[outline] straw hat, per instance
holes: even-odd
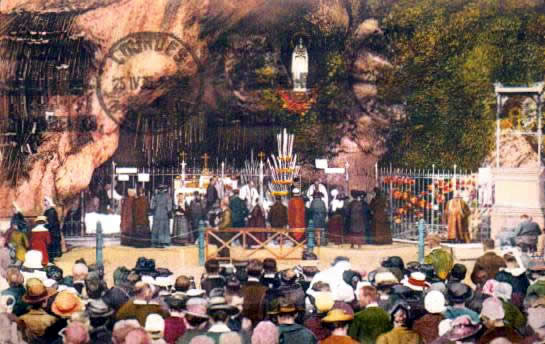
[[[35,250],[30,250],[26,252],[24,262],[22,266],[25,268],[32,269],[42,269],[43,267],[42,262],[43,256],[41,251]]]
[[[349,313],[347,313],[342,309],[336,308],[331,310],[330,310],[327,315],[327,316],[322,319],[322,322],[339,322],[350,321],[354,319],[354,315]]]
[[[399,283],[399,282],[393,273],[389,271],[379,271],[381,272],[377,272],[374,276],[374,285],[377,287],[387,286],[391,286]]]
[[[425,308],[429,313],[434,314],[438,314],[442,313],[446,310],[445,301],[446,301],[444,296],[441,292],[436,290],[432,290],[425,296],[424,303]]]
[[[207,310],[207,303],[206,299],[198,297],[194,297],[194,298],[189,299],[186,304],[186,310],[184,313],[191,316],[196,317],[207,319],[208,319]]]
[[[47,222],[47,217],[45,216],[37,216],[35,220],[35,222],[36,224],[41,223],[47,223],[48,221]]]
[[[218,296],[210,298],[207,310],[209,314],[213,313],[217,311],[223,311],[227,313],[229,315],[234,315],[238,313],[238,309],[235,307],[227,303],[224,297],[220,296]]]
[[[161,338],[165,328],[165,322],[161,315],[154,313],[150,314],[146,317],[145,325],[145,328],[146,332],[150,333],[153,340],[156,340]]]
[[[28,304],[35,304],[40,303],[46,300],[50,297],[56,294],[56,290],[52,288],[46,288],[41,280],[36,278],[30,278],[26,284],[26,291],[22,298],[23,301]]]
[[[83,304],[80,298],[72,292],[66,290],[61,292],[56,296],[51,308],[52,312],[59,316],[63,318],[68,318],[74,313],[79,312],[83,310]]]
[[[415,272],[411,273],[410,277],[404,281],[403,280],[403,285],[413,290],[418,291],[423,291],[428,288],[429,288],[430,284],[426,281],[426,276],[424,273],[420,272]]]
[[[295,188],[292,190],[292,194],[295,196],[301,195],[300,194],[301,192],[299,188]]]

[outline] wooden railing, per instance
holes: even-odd
[[[252,258],[257,252],[264,250],[272,255],[276,260],[298,260],[302,259],[302,252],[307,249],[313,251],[315,242],[320,242],[320,231],[315,231],[311,229],[300,228],[294,229],[270,228],[253,228],[244,227],[240,228],[229,228],[220,230],[211,228],[205,229],[205,243],[204,247],[206,260],[213,258],[220,260],[244,260]],[[218,255],[221,251],[226,249],[230,252],[229,256],[222,257]],[[258,233],[266,233],[267,239],[263,240],[254,234]],[[212,244],[217,244],[218,248],[212,253],[208,246]],[[294,238],[294,234],[299,234],[303,233],[302,241],[299,241]],[[292,254],[301,248],[301,256],[295,257]],[[268,247],[273,240],[278,243],[278,247]],[[237,248],[237,256],[233,258],[232,249]],[[233,245],[235,241],[241,242],[242,247]],[[253,244],[251,248],[247,249],[250,239]],[[285,244],[289,242],[293,243],[289,247]],[[317,245],[317,253],[319,256],[319,245]]]

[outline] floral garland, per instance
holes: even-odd
[[[276,91],[283,103],[282,108],[288,110],[288,111],[297,113],[302,116],[309,110],[316,101],[317,93],[313,91],[310,91],[306,93],[294,92],[290,90],[284,90],[280,89]]]

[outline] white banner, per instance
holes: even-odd
[[[138,171],[136,167],[117,167],[116,170],[116,174],[137,174]]]
[[[327,169],[328,167],[328,163],[327,159],[315,159],[315,165],[317,169]]]
[[[345,168],[326,168],[325,171],[326,174],[344,174],[345,172]]]
[[[139,173],[138,176],[138,181],[141,182],[149,182],[150,178],[150,175],[147,173]]]
[[[117,176],[117,180],[120,181],[129,181],[129,175],[125,174],[120,174]]]

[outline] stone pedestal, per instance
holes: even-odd
[[[544,187],[545,175],[544,168],[504,168],[492,169],[495,199],[491,214],[491,237],[495,238],[497,233],[501,232],[505,228],[512,228],[519,224],[521,215],[526,214],[532,217],[534,221],[544,228],[545,220],[544,214],[545,206]]]

